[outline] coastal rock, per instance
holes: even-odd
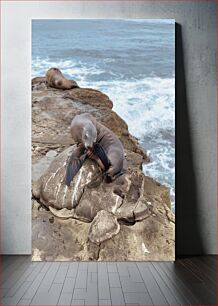
[[[133,136],[129,134],[127,125],[112,109],[113,104],[106,95],[96,90],[84,88],[77,88],[63,91],[49,88],[40,80],[35,79],[32,94],[32,158],[33,162],[32,171],[32,191],[34,200],[33,211],[33,260],[174,260],[175,232],[174,216],[170,209],[170,201],[169,190],[164,186],[143,174],[142,169],[142,162],[148,162],[148,157]],[[66,186],[64,181],[67,161],[75,145],[70,133],[70,124],[73,117],[81,112],[88,112],[113,131],[123,143],[125,151],[125,173],[110,184],[103,180],[101,171],[94,161],[87,159],[71,183],[70,187]],[[47,208],[42,211],[39,206]]]
[[[98,212],[93,221],[91,224],[88,235],[89,240],[94,243],[99,244],[106,240],[107,240],[118,234],[119,230],[120,230],[120,226],[115,215],[104,210],[102,210]]]
[[[83,88],[78,88],[63,91],[61,90],[51,88],[47,88],[45,84],[41,87],[40,83],[35,83],[32,93],[32,122],[33,120],[32,132],[33,162],[37,161],[39,157],[43,157],[47,152],[49,150],[54,149],[60,152],[74,143],[74,142],[70,134],[70,125],[73,117],[78,114],[85,112],[92,114],[96,119],[114,132],[119,137],[123,144],[125,149],[140,155],[140,159],[143,159],[144,162],[148,162],[149,158],[133,136],[129,134],[127,125],[124,120],[119,117],[112,109],[113,104],[108,96],[96,90]],[[140,160],[140,166],[142,163]]]
[[[140,222],[136,222],[134,225],[130,226],[121,225],[119,234],[106,241],[101,244],[100,249],[98,260],[103,261],[117,261],[119,258],[119,261],[133,260],[144,261],[155,261],[174,260],[175,245],[174,228],[174,224],[168,223],[159,222],[154,215]]]
[[[108,96],[97,90],[89,88],[79,88],[80,89],[75,89],[68,91],[69,92],[64,95],[64,98],[68,98],[74,101],[79,101],[84,104],[86,105],[87,104],[93,106],[94,108],[98,108],[102,109],[104,108],[108,108],[112,109],[113,105],[112,101],[110,100]]]
[[[48,208],[54,215],[64,218],[71,217],[88,222],[91,222],[99,211],[103,210],[115,214],[119,219],[130,223],[141,220],[150,215],[152,211],[151,206],[147,205],[143,197],[144,183],[144,176],[139,169],[128,171],[111,183],[107,183],[103,180],[101,170],[95,162],[89,159],[86,160],[81,168],[74,178],[69,187],[65,184],[66,163],[68,159],[75,147],[71,146],[55,157],[46,171],[37,181],[33,182],[33,196]],[[61,212],[56,210],[65,209]],[[70,211],[66,212],[66,207]],[[35,167],[38,168],[36,163]]]
[[[101,174],[98,167],[94,166],[92,160],[86,160],[83,166],[77,174],[69,188],[65,183],[65,176],[67,161],[73,150],[76,146],[71,146],[56,157],[54,159],[45,173],[38,180],[33,183],[33,193],[34,197],[40,199],[40,202],[44,204],[47,207],[51,206],[59,209],[66,208],[71,209],[77,206],[84,192],[85,187],[89,186],[89,183],[95,181],[96,175]]]
[[[32,261],[65,261],[88,260],[91,258],[96,258],[95,254],[98,250],[98,246],[92,249],[92,251],[88,249],[87,239],[83,238],[88,236],[90,224],[73,219],[63,220],[59,218],[53,217],[49,211],[33,211],[32,216]]]

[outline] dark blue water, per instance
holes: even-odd
[[[175,24],[173,20],[33,20],[32,25],[32,76],[44,75],[47,69],[53,66],[58,67],[66,76],[75,80],[82,86],[89,86],[107,93],[114,103],[114,109],[128,124],[130,132],[138,138],[150,155],[152,163],[144,166],[144,173],[153,177],[170,188],[173,203],[174,203],[175,167],[175,84]]]

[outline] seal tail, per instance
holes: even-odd
[[[78,158],[79,157],[75,157],[74,151],[71,156],[67,165],[66,173],[65,178],[65,182],[67,186],[70,186],[70,184],[74,177],[78,172],[82,166],[86,158],[86,153],[82,155]]]
[[[93,146],[93,153],[97,156],[98,156],[104,166],[106,172],[108,170],[111,165],[111,163],[106,154],[102,146],[98,143],[94,143]]]

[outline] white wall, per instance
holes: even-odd
[[[182,31],[184,54],[184,65],[186,80],[187,107],[190,119],[190,129],[193,152],[193,169],[196,179],[197,201],[198,207],[197,211],[188,209],[186,204],[181,217],[177,215],[177,221],[185,227],[186,221],[190,227],[184,231],[184,241],[188,240],[191,228],[190,224],[197,218],[201,225],[201,236],[204,243],[204,253],[214,254],[217,252],[216,241],[216,220],[217,216],[216,207],[216,109],[216,1],[124,1],[32,1],[1,1],[2,8],[1,35],[2,64],[1,68],[2,86],[1,94],[2,138],[2,172],[1,231],[2,243],[1,250],[3,254],[31,254],[31,111],[31,94],[30,90],[31,68],[31,19],[38,18],[166,18],[175,19],[182,27]],[[193,240],[179,247],[179,253],[196,253],[198,249]],[[176,200],[181,205],[178,211],[182,210],[182,201]],[[182,227],[180,226],[180,239],[182,239]],[[188,203],[191,209],[193,203]]]

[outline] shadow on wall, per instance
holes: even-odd
[[[200,216],[198,204],[197,190],[195,170],[193,156],[193,146],[190,125],[190,116],[188,107],[190,104],[187,98],[184,62],[183,46],[182,39],[182,29],[180,25],[176,23],[176,256],[184,255],[205,254],[204,249],[204,243],[202,235],[200,220]]]

